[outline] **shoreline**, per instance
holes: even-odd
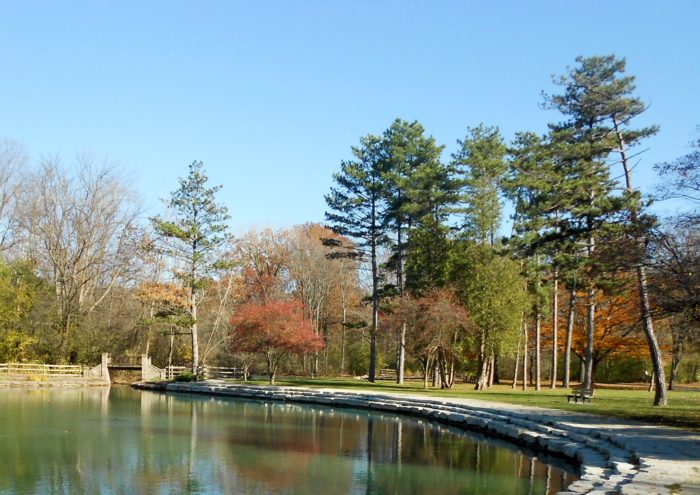
[[[0,379],[0,389],[7,388],[25,388],[29,389],[48,388],[73,388],[96,387],[109,387],[111,384],[102,380],[88,379],[77,379],[73,380],[57,379],[36,380],[26,379],[21,380],[17,379]]]
[[[415,394],[373,393],[328,388],[316,389],[302,387],[249,385],[212,380],[204,382],[139,382],[131,386],[141,390],[305,403],[376,410],[424,418],[466,430],[478,431],[563,458],[579,466],[581,477],[559,495],[582,493],[661,494],[700,494],[700,433],[589,414],[466,399],[431,398]]]

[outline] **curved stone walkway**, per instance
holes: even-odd
[[[700,433],[587,414],[491,402],[471,399],[431,398],[415,395],[327,389],[273,386],[251,386],[213,381],[190,383],[143,383],[134,385],[139,389],[195,393],[222,396],[311,403],[343,407],[365,408],[424,417],[465,429],[481,431],[566,458],[580,465],[581,478],[559,495],[585,493],[593,495],[612,494],[700,494]]]

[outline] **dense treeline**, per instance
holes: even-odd
[[[153,355],[156,364],[188,364],[195,373],[203,363],[241,366],[245,373],[266,371],[272,382],[279,371],[317,375],[340,374],[367,375],[372,382],[388,367],[401,384],[408,371],[445,388],[469,376],[481,390],[504,378],[524,387],[569,386],[573,379],[591,387],[595,380],[638,380],[651,370],[656,390],[655,404],[664,404],[666,386],[681,378],[697,380],[698,362],[682,358],[697,353],[699,319],[697,210],[661,222],[648,213],[651,195],[643,195],[633,186],[633,169],[645,139],[659,131],[656,127],[638,127],[637,118],[646,109],[622,60],[612,56],[581,58],[555,82],[559,91],[544,97],[543,105],[560,113],[544,135],[521,131],[508,143],[497,127],[480,124],[468,129],[450,158],[420,123],[396,119],[383,134],[363,136],[335,175],[327,199],[326,225],[306,224],[289,229],[253,231],[234,237],[227,230],[228,213],[219,201],[220,187],[209,185],[202,162],[193,162],[159,215],[146,222],[138,200],[119,170],[85,155],[66,165],[59,156],[32,162],[18,143],[0,142],[0,361],[97,362],[100,353]],[[681,198],[691,206],[700,201],[699,140],[691,153],[656,167],[665,184],[655,195],[660,199]]]

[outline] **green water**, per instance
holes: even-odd
[[[544,465],[530,453],[499,441],[410,418],[372,412],[312,406],[142,392],[122,387],[107,389],[58,390],[32,390],[0,389],[0,494],[58,493],[63,494],[172,494],[195,493],[292,494],[554,494],[576,478],[565,466]]]

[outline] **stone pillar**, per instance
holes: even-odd
[[[150,358],[148,355],[144,354],[141,357],[141,370],[142,380],[148,380],[150,377],[150,367],[151,363]]]
[[[110,382],[110,377],[109,373],[108,366],[111,362],[111,356],[107,353],[102,353],[101,360],[100,378],[106,381]]]

